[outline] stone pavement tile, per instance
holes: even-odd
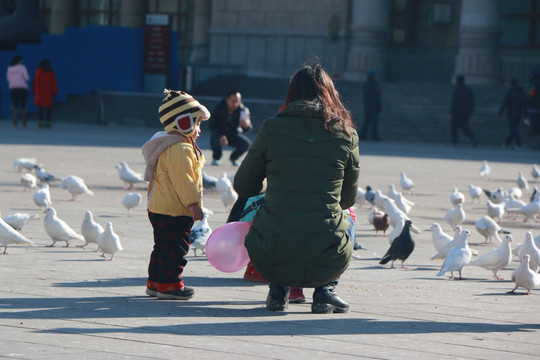
[[[190,252],[184,274],[186,285],[195,287],[196,297],[186,302],[160,301],[144,296],[147,263],[152,246],[152,233],[143,202],[130,217],[120,203],[126,192],[113,165],[124,160],[136,171],[143,172],[144,166],[139,146],[153,133],[141,128],[125,135],[117,129],[61,124],[51,132],[23,133],[21,129],[7,136],[9,128],[0,123],[0,208],[3,216],[17,211],[40,215],[40,219],[30,221],[21,232],[36,243],[36,247],[8,246],[8,255],[0,256],[0,355],[26,359],[33,358],[159,358],[177,356],[232,359],[265,358],[322,359],[326,358],[425,359],[441,358],[502,359],[517,355],[526,359],[537,358],[540,317],[537,310],[539,290],[533,290],[530,296],[506,295],[513,286],[509,279],[517,259],[499,273],[508,280],[493,281],[490,271],[477,267],[466,267],[463,273],[466,280],[458,281],[435,276],[443,261],[429,259],[435,252],[428,227],[438,221],[447,233],[453,232],[441,218],[451,206],[449,196],[453,186],[465,193],[467,218],[464,224],[472,233],[469,244],[481,254],[494,248],[499,244],[482,245],[483,239],[474,228],[474,221],[485,214],[485,196],[480,204],[468,202],[467,185],[471,183],[492,190],[514,186],[519,170],[527,175],[538,154],[534,152],[511,153],[495,149],[459,149],[455,151],[442,146],[389,143],[362,143],[360,186],[370,185],[386,193],[389,184],[399,185],[399,172],[406,171],[416,184],[415,192],[405,196],[416,203],[409,215],[421,233],[414,234],[416,249],[405,263],[407,270],[377,264],[389,245],[386,237],[377,235],[367,221],[369,205],[357,206],[356,235],[364,247],[341,278],[337,293],[352,305],[349,314],[314,315],[310,313],[311,289],[305,289],[307,304],[290,304],[288,312],[271,314],[264,307],[268,286],[242,280],[243,270],[229,274],[215,270],[203,256],[196,257]],[[91,210],[100,225],[112,221],[125,249],[111,262],[101,259],[92,244],[85,250],[58,243],[52,248],[45,247],[52,242],[43,230],[43,216],[33,202],[30,192],[24,192],[11,162],[18,157],[34,157],[56,176],[76,175],[83,177],[95,196],[84,195],[72,203],[70,194],[55,184],[51,187],[53,204],[61,218],[79,232],[85,210]],[[540,223],[503,218],[501,227],[512,232],[515,245],[523,241],[525,232],[540,233]],[[218,193],[205,193],[205,206],[215,211],[208,221],[213,229],[226,222],[227,214]],[[235,169],[225,161],[220,167],[205,166],[210,175],[233,174]],[[481,179],[478,174],[483,157],[491,161],[492,175]],[[211,156],[204,138],[199,141],[208,160]],[[145,186],[137,186],[135,191],[145,195]]]

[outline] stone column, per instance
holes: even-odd
[[[463,75],[466,79],[467,84],[490,85],[500,83],[501,79],[501,57],[499,49],[500,21],[500,13],[498,0],[461,0],[459,47],[455,62],[455,68],[454,75]]]
[[[51,0],[51,15],[50,28],[49,30],[51,34],[64,34],[66,27],[73,27],[77,26],[78,22],[76,11],[76,2],[72,0]]]
[[[147,11],[146,4],[146,0],[121,0],[119,18],[119,25],[123,27],[144,27],[145,23],[145,16]]]
[[[349,80],[365,80],[365,75],[368,70],[375,69],[379,79],[384,78],[384,74],[386,67],[386,49],[388,41],[390,0],[352,0],[351,28],[350,33],[351,38],[347,64],[347,70],[344,77]]]
[[[193,30],[192,49],[190,57],[190,62],[208,62],[209,58],[210,36],[209,31],[211,24],[211,0],[198,0],[194,2],[193,17]]]

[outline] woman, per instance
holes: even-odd
[[[7,70],[7,80],[9,84],[10,94],[12,101],[12,106],[13,126],[18,126],[18,110],[20,109],[22,123],[23,127],[27,127],[27,120],[26,103],[28,96],[28,85],[29,77],[27,69],[23,63],[23,58],[19,54],[13,57],[10,65]]]
[[[349,112],[342,104],[332,81],[320,64],[302,66],[291,78],[285,101],[285,108],[274,117],[266,120],[261,126],[253,145],[236,173],[234,187],[240,197],[253,196],[263,191],[263,183],[266,178],[266,200],[259,210],[245,241],[251,261],[262,277],[270,282],[270,288],[265,307],[272,311],[282,311],[287,309],[290,287],[315,287],[312,308],[313,313],[348,312],[349,305],[338,297],[334,288],[341,273],[348,267],[352,250],[347,234],[349,224],[342,211],[352,206],[355,201],[359,171],[358,137]]]
[[[34,102],[39,109],[39,122],[38,124],[39,128],[45,127],[48,129],[52,126],[51,117],[51,111],[53,103],[53,97],[57,95],[58,91],[56,77],[48,58],[41,59],[41,61],[36,71],[33,84]]]

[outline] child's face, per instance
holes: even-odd
[[[194,140],[197,140],[199,138],[201,131],[200,122],[199,122],[195,125],[195,129],[194,132],[192,136]]]

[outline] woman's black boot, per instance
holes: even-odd
[[[289,300],[290,287],[286,286],[282,286],[274,284],[269,284],[269,292],[266,301],[266,308],[271,311],[283,311],[287,309]]]
[[[349,304],[339,298],[335,290],[335,287],[339,281],[335,280],[321,287],[316,287],[313,294],[312,313],[343,313],[348,312],[349,308]]]

